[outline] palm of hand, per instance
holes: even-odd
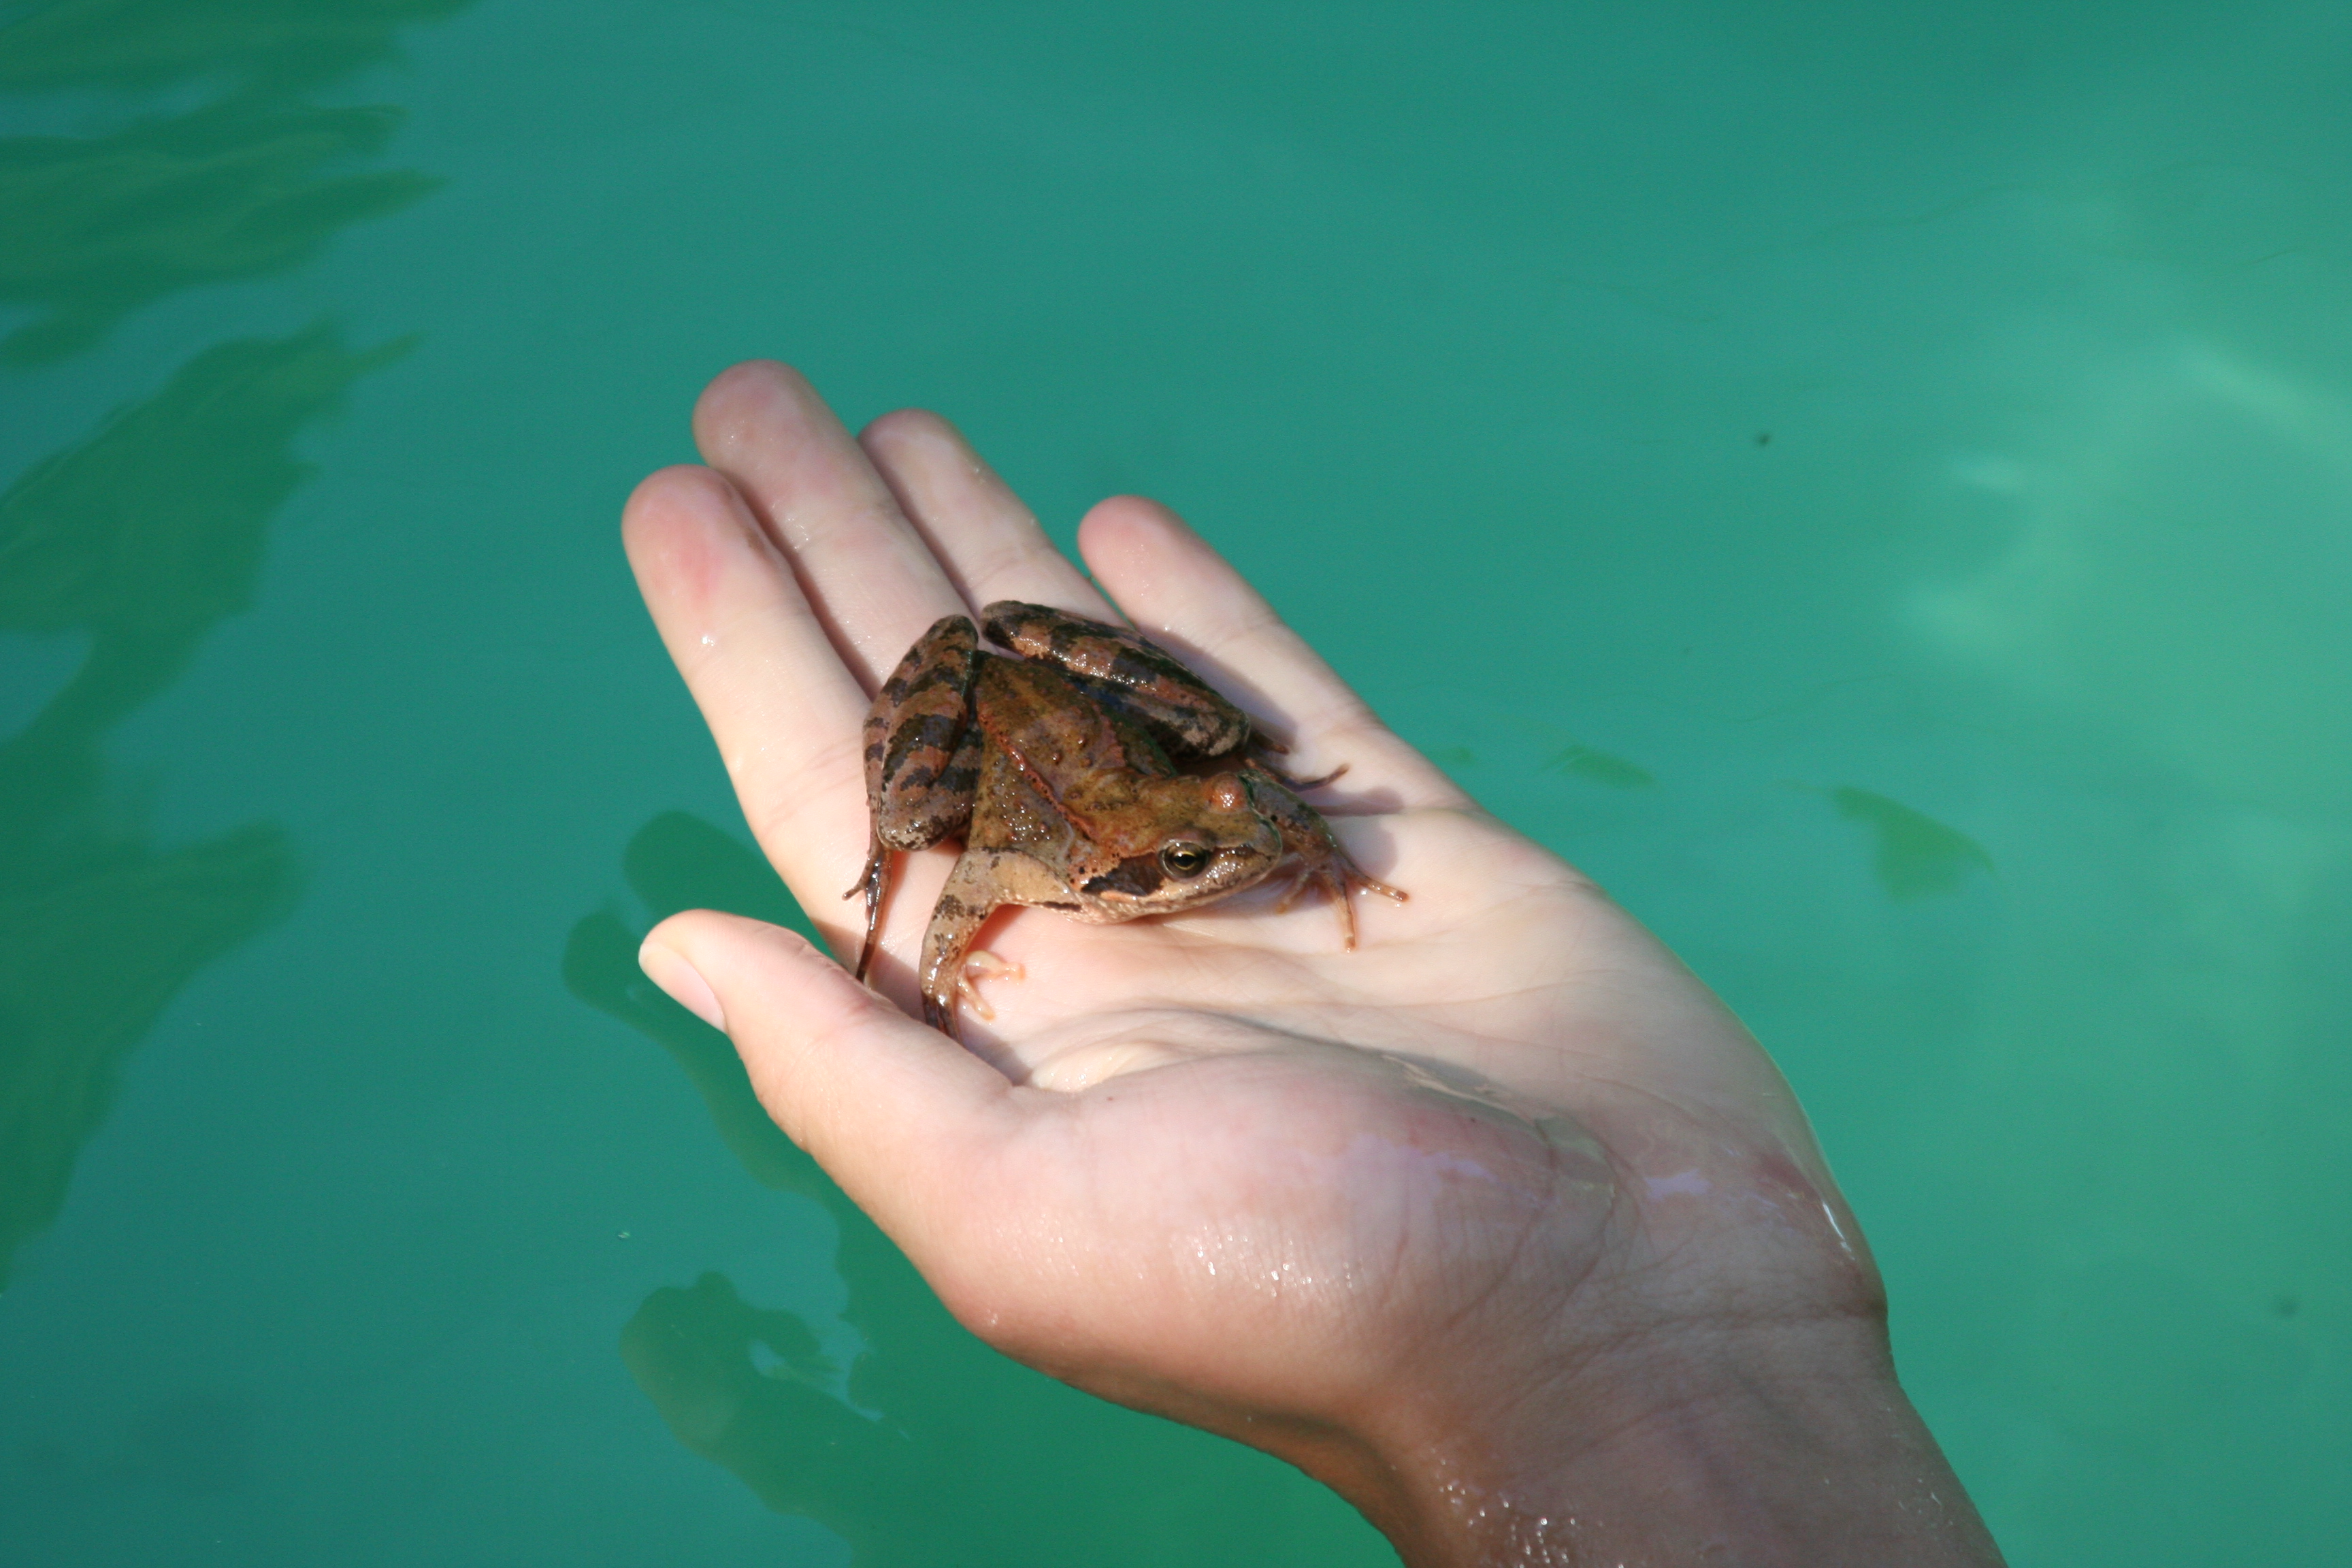
[[[1695,1315],[1866,1312],[1877,1289],[1792,1100],[1746,1032],[1664,950],[1566,865],[1491,820],[1371,716],[1200,540],[1148,502],[1102,505],[1080,531],[1090,563],[1132,619],[1253,710],[1290,728],[1301,772],[1349,765],[1337,796],[1386,809],[1334,821],[1359,859],[1412,900],[1360,910],[1362,947],[1343,952],[1328,911],[1255,893],[1176,918],[1096,928],[1024,910],[988,937],[1027,977],[988,984],[993,1026],[966,1021],[967,1054],[878,1001],[785,932],[708,914],[679,916],[648,939],[647,971],[685,998],[705,982],[772,1112],[905,1247],[960,1317],[1004,1350],[1097,1391],[1246,1437],[1320,1469],[1313,1431],[1378,1426],[1369,1411],[1421,1380],[1463,1400],[1525,1397],[1533,1367],[1566,1367]],[[867,692],[937,616],[1003,596],[1113,613],[950,430],[928,416],[891,416],[854,443],[798,376],[757,364],[721,376],[698,408],[697,436],[714,469],[666,469],[631,500],[628,542],[647,601],[719,741],[754,832],[838,952],[858,934],[832,898],[862,858],[867,824],[856,735]],[[915,989],[906,963],[950,857],[906,857],[877,984],[903,1006]],[[1505,1336],[1526,1346],[1526,1364],[1464,1381],[1463,1358]]]

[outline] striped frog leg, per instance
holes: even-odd
[[[1239,749],[1280,751],[1256,732],[1252,719],[1171,655],[1135,631],[1045,606],[1013,601],[997,601],[982,608],[982,624],[991,640],[1022,657],[1057,666],[1087,694],[1108,710],[1150,730],[1181,756],[1197,758],[1223,755]]]
[[[943,888],[926,934],[919,968],[925,1022],[958,1040],[958,1003],[961,998],[978,999],[968,982],[973,968],[1019,978],[1019,968],[971,950],[981,929],[997,910],[1008,904],[1030,904],[1071,910],[1066,888],[1046,866],[1020,849],[969,846],[960,857]],[[992,1016],[985,1006],[979,1006],[982,1018]]]
[[[971,815],[984,737],[971,718],[971,689],[981,661],[977,631],[970,616],[956,615],[941,618],[912,646],[877,693],[862,730],[871,827],[868,858],[858,880],[843,897],[866,896],[866,932],[855,973],[863,982],[875,954],[881,913],[894,851],[921,849],[964,830]]]

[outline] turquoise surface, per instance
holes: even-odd
[[[0,14],[0,1559],[26,1563],[1350,1564],[1393,1560],[1345,1507],[1267,1458],[1068,1393],[981,1349],[751,1104],[724,1044],[637,979],[633,933],[687,903],[793,913],[746,844],[719,763],[634,595],[614,524],[637,477],[686,456],[690,398],[735,358],[790,358],[855,422],[912,403],[957,419],[1060,534],[1101,494],[1139,489],[1182,509],[1410,735],[1498,812],[1595,873],[1741,1010],[1794,1079],[1888,1273],[1905,1378],[2016,1564],[2315,1563],[2352,1530],[2352,11],[2342,5],[958,5],[688,0],[17,0]]]

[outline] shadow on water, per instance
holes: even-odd
[[[1886,796],[1853,786],[1841,786],[1824,792],[1842,817],[1864,825],[1873,837],[1872,866],[1878,881],[1892,899],[1906,900],[1958,890],[1971,871],[1995,872],[1990,856],[1974,839]]]
[[[402,27],[455,16],[474,0],[54,0],[29,8],[0,28],[0,89],[105,87],[132,92],[219,78],[274,93],[305,89],[396,55],[395,35]]]
[[[104,1117],[122,1060],[190,977],[290,909],[297,889],[296,858],[281,829],[262,822],[181,847],[159,847],[107,784],[101,748],[108,731],[175,679],[212,626],[250,604],[270,518],[310,471],[292,454],[298,433],[406,344],[354,352],[322,324],[287,337],[224,342],[190,358],[152,395],[111,416],[80,441],[41,460],[0,495],[0,631],[87,637],[88,653],[71,679],[0,751],[0,1287],[18,1246],[58,1216],[79,1151]],[[0,137],[0,300],[37,313],[0,343],[0,364],[37,365],[89,346],[131,311],[188,287],[267,274],[299,262],[347,225],[412,201],[436,183],[416,172],[340,169],[383,148],[399,119],[396,109],[315,107],[303,91],[392,53],[396,27],[461,10],[462,0],[63,0],[11,11],[0,28],[0,90],[73,94],[126,123],[99,134]]]
[[[0,1285],[15,1247],[58,1215],[77,1152],[104,1116],[120,1061],[196,971],[289,909],[297,881],[293,852],[278,826],[259,823],[190,845],[158,849],[106,790],[101,742],[113,726],[175,678],[209,628],[249,602],[268,519],[306,472],[289,449],[300,426],[333,406],[352,382],[400,350],[352,353],[323,326],[283,340],[226,343],[194,358],[156,395],[115,416],[93,437],[41,462],[0,497],[0,628],[21,633],[84,632],[90,647],[76,676],[0,752]]]
[[[0,300],[43,312],[0,342],[0,363],[47,363],[89,346],[133,310],[189,286],[262,276],[303,261],[345,226],[407,205],[440,183],[418,172],[336,170],[383,151],[403,118],[396,107],[319,107],[298,97],[302,89],[393,55],[396,27],[452,15],[470,0],[66,0],[0,25],[0,90],[92,89],[140,94],[182,83],[215,85],[215,96],[191,110],[149,118],[99,136],[18,136],[0,140]]]
[[[39,307],[47,312],[0,341],[0,364],[50,362],[89,346],[131,311],[183,288],[273,272],[310,258],[336,229],[406,205],[439,182],[405,170],[323,176],[320,167],[381,151],[398,122],[393,110],[289,108],[247,98],[93,139],[21,137],[0,142],[0,300]]]
[[[733,1473],[773,1511],[814,1519],[850,1542],[858,1568],[936,1568],[940,1564],[1191,1564],[1203,1562],[1393,1563],[1389,1549],[1332,1495],[1280,1464],[1224,1441],[1097,1401],[996,1354],[955,1322],[897,1248],[765,1115],[728,1039],[661,994],[636,968],[638,932],[608,910],[578,921],[564,953],[565,984],[581,999],[642,1032],[670,1054],[702,1097],[720,1137],[755,1181],[814,1199],[835,1221],[847,1321],[866,1342],[838,1395],[813,1330],[794,1313],[751,1305],[719,1273],[651,1293],[621,1333],[623,1361],[682,1445]],[[787,892],[751,850],[699,819],[674,812],[650,821],[626,847],[624,874],[656,920],[688,907],[714,907],[810,930]]]
[[[1612,788],[1631,790],[1654,787],[1658,782],[1654,774],[1636,763],[1591,746],[1571,742],[1545,762],[1544,767]]]

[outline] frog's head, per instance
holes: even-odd
[[[1076,880],[1073,889],[1097,919],[1121,920],[1192,907],[1247,888],[1263,879],[1280,860],[1284,849],[1278,829],[1252,805],[1245,785],[1236,773],[1222,773],[1205,778],[1181,775],[1137,780],[1137,795],[1123,831],[1097,840],[1113,854]]]

